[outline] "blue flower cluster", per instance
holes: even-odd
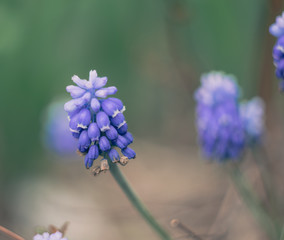
[[[243,102],[240,106],[240,112],[243,122],[248,144],[255,144],[259,143],[262,139],[264,132],[264,114],[265,106],[263,100],[258,97],[255,97],[249,101],[245,102]]]
[[[213,159],[223,162],[228,159],[238,159],[242,154],[245,144],[245,137],[243,129],[243,123],[239,113],[238,99],[240,94],[239,88],[234,77],[230,75],[226,75],[221,72],[210,72],[210,73],[202,75],[201,80],[201,87],[195,92],[195,99],[197,102],[197,108],[196,112],[197,116],[197,126],[199,134],[200,143],[204,154],[206,158]]]
[[[78,138],[78,150],[85,155],[85,164],[86,168],[90,168],[93,164],[94,160],[101,156],[103,157],[103,161],[106,162],[105,158],[110,158],[112,162],[116,162],[120,160],[120,156],[115,147],[120,148],[123,155],[129,159],[135,158],[136,154],[132,149],[128,147],[133,141],[133,135],[128,131],[128,127],[123,114],[125,107],[120,99],[112,97],[108,98],[107,97],[116,93],[117,92],[117,88],[113,86],[104,88],[107,82],[107,77],[98,77],[97,72],[93,69],[89,75],[89,80],[82,80],[76,75],[72,77],[73,82],[78,86],[69,85],[66,89],[71,95],[73,99],[67,102],[64,106],[65,111],[68,113],[70,130],[75,138]]]
[[[281,16],[276,17],[276,22],[270,26],[269,30],[272,35],[276,37],[277,37],[277,41],[275,45],[274,44],[273,53],[274,64],[276,67],[276,71],[275,73],[277,77],[281,80],[279,86],[281,91],[283,91],[284,89],[284,11]]]
[[[68,240],[67,238],[63,238],[63,236],[61,232],[58,231],[52,234],[47,233],[49,232],[45,232],[42,234],[38,234],[33,237],[33,240]]]

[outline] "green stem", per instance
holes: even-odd
[[[119,185],[129,200],[133,205],[146,221],[161,238],[162,239],[167,240],[171,240],[171,238],[165,230],[160,226],[141,201],[131,187],[129,183],[117,165],[118,164],[112,163],[110,159],[108,159],[108,162],[110,166],[110,171],[112,175]]]
[[[273,220],[270,216],[262,206],[260,201],[256,194],[254,192],[251,186],[247,182],[239,168],[238,164],[233,165],[235,166],[231,166],[227,169],[229,170],[230,176],[236,187],[239,193],[248,207],[251,211],[254,216],[259,222],[263,228],[271,238],[272,239],[278,240],[280,235],[280,233],[278,233],[277,228]]]

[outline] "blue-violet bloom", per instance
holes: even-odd
[[[44,234],[38,234],[33,237],[33,240],[68,240],[67,238],[63,237],[62,233],[58,231],[57,232],[50,234],[47,232],[42,233]]]
[[[133,137],[128,131],[128,127],[123,114],[125,107],[120,99],[108,96],[116,93],[117,89],[113,86],[104,88],[107,82],[107,77],[98,77],[96,70],[91,70],[89,76],[89,80],[82,80],[76,75],[72,77],[73,82],[78,86],[68,85],[66,89],[70,94],[73,99],[64,104],[64,108],[68,115],[70,132],[71,131],[73,136],[78,139],[78,150],[85,155],[85,164],[86,168],[90,168],[93,164],[93,161],[102,155],[103,159],[108,158],[115,162],[119,160],[120,156],[115,148],[117,147],[121,149],[122,154],[129,159],[135,158],[136,154],[132,149],[128,147],[133,141]]]
[[[256,144],[261,142],[264,132],[264,113],[265,107],[264,103],[262,99],[258,97],[255,97],[249,101],[241,103],[240,107],[240,111],[245,131],[248,144]]]
[[[271,25],[269,29],[270,33],[277,38],[277,42],[274,46],[272,55],[273,55],[274,64],[276,68],[276,69],[275,73],[278,79],[280,79],[279,87],[282,92],[284,89],[284,11],[281,16],[277,16],[276,18],[276,22]]]
[[[240,91],[235,78],[231,75],[227,75],[221,72],[210,72],[210,73],[202,75],[201,80],[201,85],[195,93],[195,99],[197,103],[196,112],[196,120],[200,143],[202,151],[206,158],[223,162],[230,159],[234,160],[240,158],[244,149],[245,143],[245,137],[242,120],[239,113],[238,99],[240,95]]]

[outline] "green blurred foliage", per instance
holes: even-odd
[[[118,96],[124,101],[127,108],[126,116],[132,131],[138,136],[146,136],[150,138],[167,134],[167,125],[163,126],[163,121],[169,121],[172,128],[169,135],[176,132],[176,122],[187,115],[184,111],[194,111],[192,94],[199,81],[199,76],[203,71],[222,70],[236,75],[244,90],[245,96],[254,94],[258,75],[257,70],[262,52],[263,36],[267,30],[263,28],[267,18],[267,1],[263,0],[213,0],[179,0],[135,1],[127,0],[121,1],[109,0],[103,1],[85,0],[81,1],[73,0],[35,0],[17,1],[1,0],[0,5],[0,67],[1,77],[0,100],[0,140],[1,170],[2,182],[13,179],[21,173],[28,174],[47,164],[40,158],[42,149],[40,140],[41,124],[41,115],[46,105],[57,96],[68,96],[65,92],[65,86],[71,84],[71,77],[74,73],[86,79],[90,69],[96,69],[101,76],[108,76],[110,85],[118,86]],[[195,78],[181,79],[174,65],[175,59],[170,49],[173,43],[178,58],[187,66],[196,70]],[[184,89],[184,82],[193,82],[190,89]],[[174,42],[169,42],[169,36],[173,37]],[[179,133],[188,134],[181,129]]]

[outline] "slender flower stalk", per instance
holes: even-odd
[[[266,231],[267,235],[271,237],[271,239],[278,240],[280,235],[280,233],[275,222],[271,217],[270,215],[261,204],[261,203],[258,197],[255,193],[253,189],[245,178],[241,171],[238,163],[235,163],[229,166],[227,164],[226,169],[229,174],[236,188],[243,200],[254,216],[258,221],[265,231]]]
[[[110,171],[112,175],[125,194],[129,200],[145,220],[160,237],[165,240],[170,240],[171,238],[168,234],[158,223],[150,213],[134,191],[125,177],[118,166],[115,164],[109,159],[108,158],[108,162],[110,166]]]

